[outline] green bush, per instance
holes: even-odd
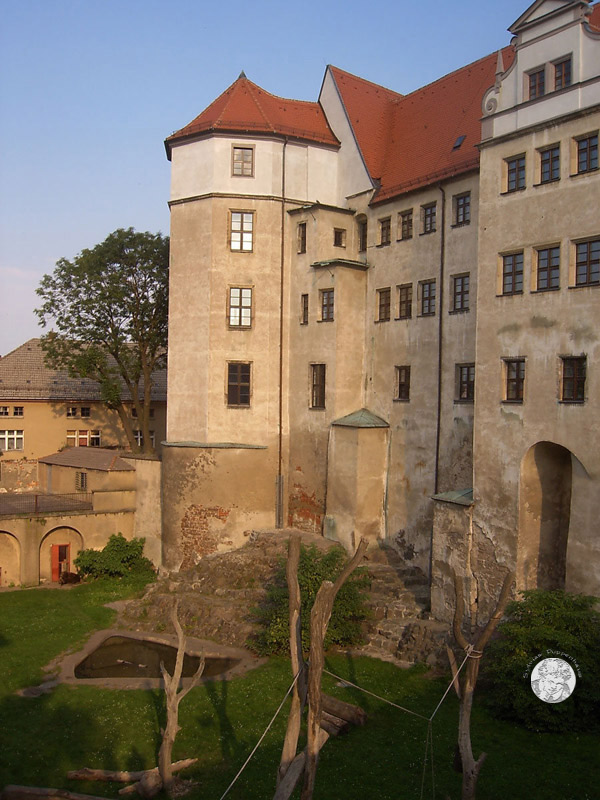
[[[272,585],[268,588],[265,606],[253,610],[253,614],[263,625],[263,630],[249,640],[248,646],[261,655],[289,652],[289,596],[285,572],[285,561],[281,561]],[[306,547],[301,545],[298,571],[302,608],[302,645],[305,652],[310,648],[310,613],[319,588],[324,580],[335,581],[346,561],[346,553],[336,546],[323,553],[313,545]],[[365,570],[358,568],[346,581],[340,589],[335,600],[325,642],[325,648],[335,645],[351,645],[362,642],[361,623],[368,614],[362,589],[370,584]]]
[[[531,730],[542,731],[591,730],[598,728],[600,719],[600,682],[596,679],[600,662],[600,615],[594,608],[597,598],[556,591],[523,591],[523,599],[511,603],[507,608],[507,619],[498,626],[498,638],[487,648],[482,665],[482,676],[487,687],[488,702],[492,712],[501,717],[516,720]],[[573,694],[564,701],[554,704],[542,702],[531,689],[531,672],[537,662],[548,657],[561,657],[574,668],[577,681]]]
[[[73,561],[79,572],[83,577],[89,576],[95,578],[104,576],[121,577],[134,573],[148,573],[149,580],[154,574],[154,569],[152,563],[143,554],[145,538],[134,538],[128,541],[120,534],[111,535],[106,545],[101,551],[90,549],[82,550]]]

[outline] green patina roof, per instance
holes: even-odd
[[[332,422],[331,425],[359,428],[388,428],[389,424],[385,420],[369,411],[368,409],[363,408]]]
[[[362,270],[368,270],[369,265],[365,262],[341,258],[331,259],[312,263],[312,268],[322,268],[339,266]]]
[[[264,445],[257,445],[244,443],[222,442],[211,443],[192,441],[178,441],[174,442],[164,441],[160,444],[169,447],[209,448],[218,449],[269,449]]]
[[[467,489],[459,490],[453,490],[437,494],[432,496],[432,499],[468,506],[473,503],[473,491],[472,487]]]

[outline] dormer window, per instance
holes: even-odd
[[[545,94],[545,68],[543,67],[533,72],[528,74],[528,80],[529,94],[528,99],[531,100],[541,97]]]
[[[554,64],[555,91],[556,90],[562,89],[571,85],[572,77],[572,65],[571,56]]]

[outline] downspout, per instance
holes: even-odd
[[[283,529],[283,359],[284,287],[285,243],[285,206],[286,184],[286,157],[287,137],[283,142],[282,159],[281,215],[281,222],[280,241],[281,245],[280,260],[280,303],[279,326],[279,381],[278,404],[278,466],[276,482],[276,529]]]

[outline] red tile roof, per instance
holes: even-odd
[[[373,180],[380,184],[372,202],[381,202],[404,192],[477,168],[480,155],[475,145],[480,141],[481,102],[485,92],[494,82],[498,55],[494,53],[454,72],[406,96],[399,95],[332,67],[332,72],[367,167]],[[502,51],[504,68],[508,69],[514,58],[514,48],[508,47]],[[459,148],[453,149],[460,135],[465,137]]]
[[[330,128],[324,113],[319,103],[280,98],[267,92],[242,75],[197,117],[187,125],[167,138],[165,143],[169,159],[171,145],[183,139],[211,132],[275,134],[301,140],[339,147],[339,142]]]
[[[600,3],[593,6],[591,15],[588,18],[588,22],[591,28],[596,32],[600,32]]]

